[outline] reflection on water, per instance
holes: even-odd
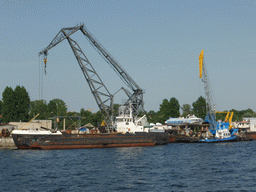
[[[117,158],[121,159],[120,160],[124,159],[128,160],[126,159],[132,159],[134,160],[138,158],[138,156],[143,155],[143,151],[144,153],[145,151],[148,147],[123,147],[121,148],[116,148]]]

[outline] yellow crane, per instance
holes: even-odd
[[[233,128],[232,121],[233,116],[233,112],[223,111],[224,112],[218,111],[215,112],[218,113],[227,113],[227,114],[224,121],[227,122],[229,122],[229,130]]]

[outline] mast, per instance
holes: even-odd
[[[201,78],[203,83],[204,83],[204,86],[206,98],[206,113],[207,111],[206,119],[205,119],[208,123],[209,121],[210,129],[215,130],[216,128],[215,111],[215,105],[213,105],[212,93],[211,90],[209,80],[207,74],[205,65],[204,60],[204,54],[203,56],[204,50],[202,50],[199,56],[199,78]]]

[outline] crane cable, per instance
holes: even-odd
[[[41,69],[42,64],[41,60],[41,56],[39,54],[39,100],[43,99],[43,66]]]

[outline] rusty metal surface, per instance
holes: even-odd
[[[6,137],[10,136],[10,133],[8,129],[2,129],[1,134],[2,137]]]
[[[243,135],[244,134],[242,134],[238,136],[239,140],[244,141],[256,140],[256,132],[247,132],[247,133]]]
[[[113,144],[101,145],[103,144],[95,145],[64,145],[55,145],[41,146],[34,145],[33,149],[34,148],[38,148],[51,150],[49,149],[78,149],[95,148],[103,148],[120,147],[134,147],[149,146],[153,146],[156,144],[154,143],[138,143],[134,144]]]
[[[162,134],[102,134],[69,134],[65,133],[62,135],[44,135],[46,136],[38,135],[22,135],[14,134],[12,135],[16,146],[20,149],[71,149],[92,148],[96,148],[117,147],[128,147],[149,146],[153,146],[159,144],[165,144],[169,141],[168,139],[168,135]]]
[[[169,143],[175,143],[175,139],[178,137],[171,135],[169,137]]]

